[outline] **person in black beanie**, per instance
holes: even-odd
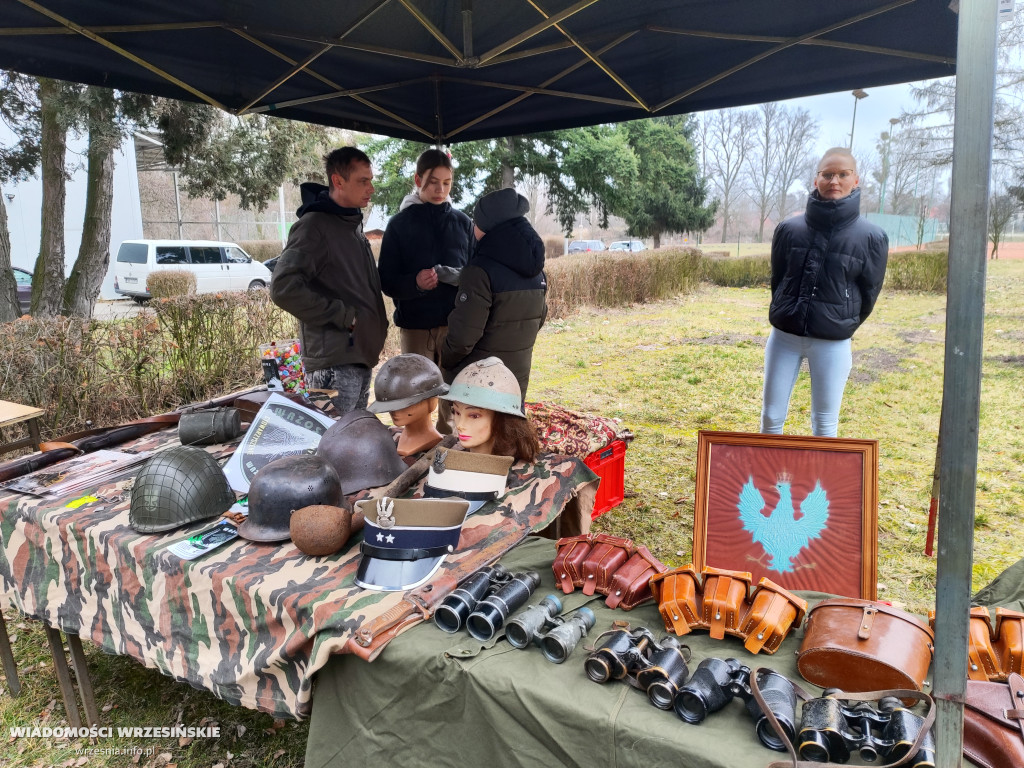
[[[459,372],[470,363],[493,356],[497,357],[515,374],[525,401],[531,367],[533,346],[547,313],[543,242],[525,217],[530,208],[526,198],[510,187],[485,194],[474,207],[473,219],[476,248],[462,274],[454,308],[448,319],[448,334],[442,346],[440,357],[446,383],[451,383]]]

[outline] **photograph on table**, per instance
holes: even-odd
[[[754,584],[764,576],[788,590],[810,590],[876,600],[877,562],[878,443],[874,440],[707,431],[699,431],[698,442],[693,553],[694,566],[699,570],[705,566],[751,572]]]

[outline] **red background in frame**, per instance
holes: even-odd
[[[789,590],[813,590],[854,597],[861,596],[863,500],[863,458],[862,453],[712,444],[710,448],[705,563],[713,567],[752,572],[754,585],[763,576]],[[784,574],[767,568],[770,559],[760,544],[753,542],[752,533],[744,529],[739,515],[738,504],[741,489],[751,475],[765,502],[764,515],[769,516],[778,502],[777,474],[783,471],[793,475],[791,488],[795,517],[799,520],[799,505],[819,480],[828,497],[829,515],[825,528],[792,560],[793,570]]]

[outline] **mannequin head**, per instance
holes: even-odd
[[[389,412],[393,425],[404,427],[420,422],[425,421],[429,424],[433,413],[437,409],[438,397],[432,397],[401,409]]]
[[[484,453],[503,456],[511,456],[517,460],[533,462],[540,451],[540,444],[531,422],[527,419],[484,408],[477,407],[456,401],[452,403],[452,413],[455,430],[462,446],[471,453]]]

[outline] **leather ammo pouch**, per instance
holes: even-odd
[[[575,587],[583,587],[583,575],[582,564],[592,547],[593,535],[581,535],[559,539],[557,543],[557,551],[552,567],[555,580],[566,594],[571,593]]]
[[[899,688],[921,690],[931,662],[934,639],[933,631],[922,621],[913,615],[882,603],[852,598],[836,598],[822,601],[808,613],[797,664],[800,674],[811,683],[824,687],[837,687],[849,692],[858,692]]]
[[[606,605],[611,608],[621,607],[625,610],[629,610],[639,604],[653,599],[650,584],[651,577],[664,571],[668,568],[654,557],[645,546],[640,545],[628,560],[613,573],[607,594]]]
[[[667,630],[679,636],[689,633],[693,629],[706,628],[702,622],[701,589],[700,579],[692,565],[688,564],[651,577],[649,585]]]
[[[964,711],[963,750],[965,756],[982,768],[1007,768],[1011,766],[1024,766],[1024,680],[1019,674],[1011,673],[1007,683],[967,680]]]
[[[967,669],[967,676],[970,680],[981,681],[1004,682],[1012,672],[1022,674],[1022,657],[1024,653],[1024,613],[997,607],[995,629],[991,626],[989,610],[983,606],[975,606],[970,609]],[[929,611],[929,624],[934,627],[934,611]]]
[[[666,571],[667,567],[654,557],[646,547],[636,545],[629,539],[602,534],[591,534],[560,539],[552,568],[555,579],[566,595],[581,585],[584,595],[605,594],[607,607],[628,610],[652,598],[649,583],[651,576]]]
[[[702,624],[709,629],[710,636],[715,639],[723,639],[726,631],[733,635],[739,635],[739,623],[752,579],[750,572],[729,571],[705,566],[702,571],[703,581]]]
[[[749,599],[745,612],[740,620],[739,635],[745,639],[745,647],[752,653],[757,653],[762,649],[769,653],[774,653],[785,638],[793,625],[799,626],[806,611],[807,602],[793,594],[766,578],[762,578],[754,592]]]

